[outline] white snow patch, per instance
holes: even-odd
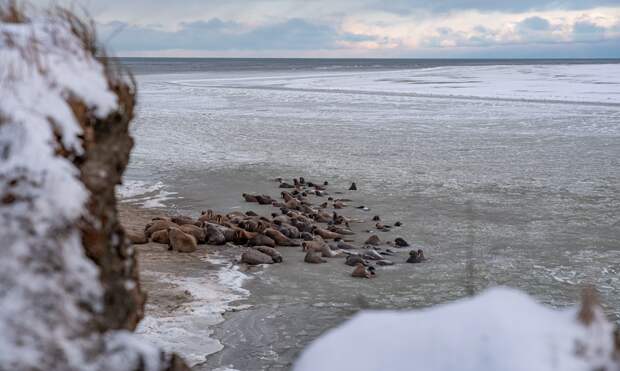
[[[424,310],[406,311],[367,311],[359,313],[346,323],[322,336],[305,350],[294,367],[294,371],[390,370],[459,371],[546,371],[551,370],[564,371],[619,370],[618,364],[612,362],[613,344],[613,325],[606,320],[600,308],[596,308],[594,321],[588,328],[576,320],[577,309],[557,310],[543,306],[525,294],[509,288],[493,288],[472,299],[466,299]]]
[[[139,325],[136,332],[158,346],[179,353],[191,366],[205,361],[207,356],[221,350],[224,346],[216,339],[211,337],[212,333],[211,327],[223,321],[223,313],[231,309],[239,309],[244,307],[231,304],[248,296],[250,292],[242,287],[244,281],[250,277],[239,271],[238,267],[224,259],[216,256],[210,256],[202,259],[212,264],[223,265],[216,270],[205,268],[205,274],[199,277],[180,276],[171,274],[163,276],[158,273],[158,278],[190,293],[192,300],[166,315],[159,313],[150,313],[147,306],[147,315]]]

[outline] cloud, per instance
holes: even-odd
[[[283,49],[293,50],[330,49],[339,48],[338,40],[354,40],[359,41],[373,39],[366,35],[340,34],[337,30],[328,25],[313,24],[302,19],[290,19],[283,22],[253,27],[233,21],[225,21],[215,18],[207,21],[201,21],[181,23],[176,31],[170,31],[142,26],[133,26],[123,22],[112,22],[99,25],[99,32],[110,48],[117,51],[163,50],[172,49],[201,50],[279,50]]]
[[[485,50],[491,55],[512,51],[523,54],[529,49],[547,55],[550,50],[563,56],[571,53],[582,56],[582,49],[592,53],[591,57],[619,55],[618,48],[608,46],[620,40],[620,5],[617,0],[528,0],[514,1],[448,0],[430,2],[419,0],[342,0],[338,1],[318,0],[309,1],[293,0],[184,0],[183,6],[164,0],[91,0],[101,35],[109,47],[118,54],[180,55],[239,56],[293,56],[382,57],[417,56],[421,57],[483,55]],[[538,48],[534,45],[556,45],[552,48]],[[588,42],[592,47],[584,47]]]

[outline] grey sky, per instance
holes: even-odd
[[[101,36],[113,52],[120,55],[215,56],[394,57],[620,57],[620,0],[523,0],[507,1],[459,0],[392,0],[388,1],[368,0],[182,0],[85,0],[75,4],[87,10],[96,20]],[[45,0],[35,0],[36,4],[44,4]]]

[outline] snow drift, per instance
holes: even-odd
[[[493,288],[474,298],[423,310],[397,312],[393,311],[362,312],[341,326],[325,334],[306,349],[296,364],[294,371],[366,370],[379,371],[419,370],[424,371],[552,371],[616,371],[620,369],[615,341],[614,326],[606,320],[602,310],[590,294],[586,295],[582,309],[556,310],[544,306],[517,290],[505,288]]]
[[[131,333],[141,318],[144,296],[140,289],[134,253],[117,221],[113,186],[120,181],[132,144],[127,128],[133,112],[134,94],[132,84],[97,57],[98,51],[92,29],[67,11],[33,12],[27,15],[12,2],[0,2],[0,370],[183,370],[185,365],[175,356],[164,353]]]

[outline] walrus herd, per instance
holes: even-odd
[[[351,277],[372,278],[377,274],[375,266],[395,265],[389,258],[397,255],[391,248],[403,248],[411,246],[400,236],[393,241],[383,241],[377,234],[370,234],[362,246],[354,246],[352,238],[356,233],[351,228],[351,223],[362,223],[366,221],[348,217],[340,213],[353,200],[333,197],[328,193],[329,182],[313,183],[301,177],[286,183],[281,177],[276,180],[281,191],[278,199],[267,195],[243,193],[242,197],[246,202],[272,206],[279,210],[268,216],[262,216],[253,211],[241,212],[219,213],[212,210],[203,211],[197,219],[186,216],[157,217],[145,226],[144,233],[127,232],[127,237],[133,244],[141,244],[149,241],[168,245],[168,249],[181,253],[193,253],[199,244],[240,246],[244,248],[237,262],[251,266],[284,262],[278,249],[285,247],[299,247],[304,255],[303,261],[312,264],[326,263],[329,258],[344,258],[344,265],[354,267]],[[392,226],[382,223],[380,216],[376,215],[370,220],[377,231],[389,232],[403,224],[398,221]],[[410,251],[407,263],[421,263],[426,261],[423,251],[419,249]],[[348,191],[357,191],[357,185],[352,183]],[[369,211],[363,205],[355,208]],[[371,230],[365,231],[369,233],[375,233]]]

